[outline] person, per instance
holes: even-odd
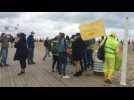
[[[0,65],[3,66],[8,66],[7,62],[8,52],[9,44],[9,40],[6,33],[2,33],[1,38],[0,36],[1,48],[1,64]]]
[[[21,71],[17,74],[20,75],[21,75],[25,73],[26,65],[26,60],[28,56],[28,50],[26,40],[26,35],[24,33],[19,33],[17,36],[16,40],[15,38],[15,45],[16,51],[14,57],[15,62],[17,59],[20,63]]]
[[[118,53],[119,48],[119,44],[116,37],[116,33],[114,32],[110,33],[112,34],[107,38],[105,45],[105,53],[104,68],[105,80],[103,80],[107,83],[111,84],[112,82],[112,77],[114,72],[115,64],[115,58]],[[101,46],[103,44],[105,40],[103,42],[102,40]]]
[[[75,35],[72,35],[70,41],[70,45],[72,51],[72,45],[75,40]],[[73,58],[71,53],[70,60],[70,62],[73,66],[74,64]]]
[[[71,46],[71,41],[68,35],[67,34],[65,41],[66,39],[66,43],[68,47],[66,48],[67,58],[67,63],[68,61],[71,65],[71,57],[72,53]]]
[[[132,40],[133,52],[134,50],[134,40]]]
[[[70,78],[70,76],[67,76],[66,73],[67,60],[67,56],[66,51],[67,45],[65,39],[65,34],[60,32],[59,35],[58,41],[59,41],[58,51],[59,55],[59,72],[58,70],[59,74],[59,76],[60,74],[62,78]]]
[[[45,54],[43,58],[44,61],[49,54],[49,51],[50,47],[49,49],[50,45],[49,41],[48,36],[44,42],[45,50]]]
[[[13,44],[15,39],[14,38],[11,34],[10,36],[11,48],[13,48]]]
[[[66,40],[67,45],[70,47],[71,43],[71,41],[68,35],[67,35],[65,40]]]
[[[74,61],[76,66],[75,67],[75,71],[74,76],[78,76],[82,75],[83,70],[82,66],[83,67],[81,63],[82,63],[81,60],[82,62],[83,53],[85,48],[85,44],[84,41],[82,41],[80,34],[81,33],[77,33],[75,37],[75,40],[72,44],[72,53],[73,61]]]
[[[87,66],[89,61],[88,60],[88,52],[87,45],[88,47],[87,41],[84,41],[86,47],[85,48],[83,52],[83,60],[82,58],[84,65],[84,70],[87,70],[88,66]]]
[[[33,62],[34,54],[34,50],[35,46],[34,41],[34,34],[36,33],[32,32],[31,31],[31,35],[29,35],[27,39],[28,51],[29,52],[28,55],[29,53],[28,58],[28,64],[35,64],[34,60]]]
[[[95,42],[95,39],[93,39],[89,41],[89,44],[87,49],[88,53],[87,52],[88,56],[88,65],[87,63],[88,69],[90,65],[92,71],[94,67],[93,54]]]
[[[59,69],[59,59],[58,46],[59,42],[58,44],[58,38],[56,37],[52,42],[52,49],[53,61],[52,68],[52,72],[54,72],[55,66],[56,62],[57,64],[56,71],[60,70]]]

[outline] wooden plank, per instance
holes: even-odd
[[[82,76],[80,77],[73,77],[73,75],[74,67],[71,65],[67,65],[67,74],[72,77],[69,79],[64,79],[58,76],[59,75],[55,72],[49,72],[51,71],[52,59],[53,58],[49,57],[44,61],[42,61],[42,59],[44,55],[44,49],[43,47],[39,47],[39,48],[35,50],[35,58],[36,64],[34,65],[27,65],[26,72],[27,73],[21,76],[17,76],[17,73],[20,71],[19,62],[15,62],[14,63],[13,58],[15,51],[15,49],[9,49],[9,61],[10,67],[6,68],[0,68],[0,87],[8,87],[6,86],[15,87],[91,87],[95,86],[98,87],[102,86],[109,87],[109,86],[113,87],[117,86],[118,81],[117,81],[111,85],[106,85],[103,81],[103,76],[97,76],[93,74],[89,71],[84,72]],[[120,78],[114,78],[117,80]]]

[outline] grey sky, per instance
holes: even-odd
[[[10,26],[10,31],[14,31],[14,27],[18,24],[20,24],[19,30],[17,31],[22,31],[27,33],[27,34],[32,31],[34,31],[36,32],[36,36],[44,37],[45,38],[47,36],[51,37],[55,36],[59,32],[64,32],[69,35],[74,33],[79,32],[79,30],[78,28],[80,24],[94,21],[98,19],[103,19],[105,24],[106,30],[109,31],[117,31],[120,35],[124,36],[122,34],[124,27],[125,17],[128,16],[130,20],[129,21],[129,27],[130,31],[133,31],[134,27],[134,13],[132,12],[0,12],[0,30],[1,32],[5,31],[4,28],[4,26]],[[132,33],[131,34],[132,36]]]

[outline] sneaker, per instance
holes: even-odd
[[[70,76],[64,76],[61,78],[70,78]]]

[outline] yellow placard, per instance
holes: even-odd
[[[102,20],[98,20],[96,21],[91,23],[83,24],[80,25],[80,30],[81,36],[83,40],[88,40],[98,37],[103,36],[105,34],[105,30],[104,23]]]

